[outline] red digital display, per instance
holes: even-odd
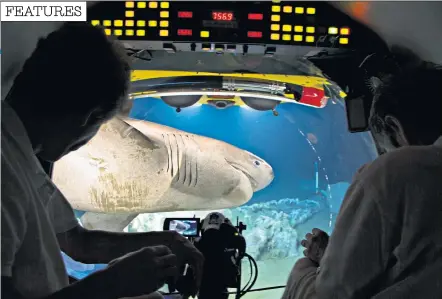
[[[234,18],[234,14],[231,12],[225,12],[213,11],[212,14],[212,19],[216,21],[232,21]]]
[[[248,34],[247,34],[249,38],[262,38],[262,32],[256,31],[248,31]]]
[[[178,18],[192,18],[193,16],[193,12],[189,11],[179,11],[178,14]]]
[[[178,35],[181,36],[192,36],[192,30],[190,29],[178,29],[177,32]]]
[[[263,20],[263,14],[257,13],[249,13],[248,15],[248,19],[251,20]]]

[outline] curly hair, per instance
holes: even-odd
[[[21,72],[16,78],[13,86],[7,97],[11,102],[20,101],[26,104],[33,113],[42,113],[46,115],[54,114],[54,117],[62,117],[68,113],[82,113],[96,109],[106,113],[120,109],[124,104],[127,98],[127,94],[130,81],[130,66],[123,48],[117,41],[105,36],[103,29],[84,23],[65,23],[61,28],[49,34],[46,38],[39,41],[35,50],[25,63]]]
[[[395,74],[388,76],[376,90],[374,97],[370,119],[369,121],[371,130],[375,133],[389,134],[389,129],[385,122],[385,116],[390,115],[395,117],[400,121],[411,144],[416,145],[429,145],[435,142],[438,137],[442,135],[442,70],[441,66],[427,62],[422,61],[417,64],[402,69]]]

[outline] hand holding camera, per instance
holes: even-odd
[[[180,288],[181,276],[185,267],[187,270],[185,274],[187,286],[185,291],[187,295],[194,297],[196,296],[200,287],[202,276],[204,261],[204,257],[202,253],[186,238],[175,231],[168,231],[163,233],[169,238],[165,242],[176,256],[177,258],[177,264],[180,268],[180,272],[178,277],[177,286],[173,283],[169,283],[170,290],[175,288],[179,291],[184,294]]]
[[[153,246],[151,247],[145,247],[139,250],[123,256],[110,262],[107,268],[103,270],[102,274],[107,276],[109,283],[109,290],[119,298],[126,297],[133,297],[150,294],[162,287],[169,279],[177,277],[178,273],[177,258],[167,246]]]

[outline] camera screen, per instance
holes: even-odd
[[[199,219],[174,219],[170,220],[168,229],[176,231],[182,235],[188,237],[193,237],[198,235],[198,233]]]

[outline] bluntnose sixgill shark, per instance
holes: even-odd
[[[127,118],[114,118],[102,126],[96,136],[78,150],[70,153],[55,163],[53,177],[55,183],[70,203],[74,209],[88,212],[81,219],[84,226],[91,229],[104,229],[112,231],[120,231],[140,213],[192,210],[210,210],[237,207],[249,201],[253,193],[266,187],[271,183],[274,177],[272,168],[267,162],[253,154],[222,141],[189,133],[155,123]]]

